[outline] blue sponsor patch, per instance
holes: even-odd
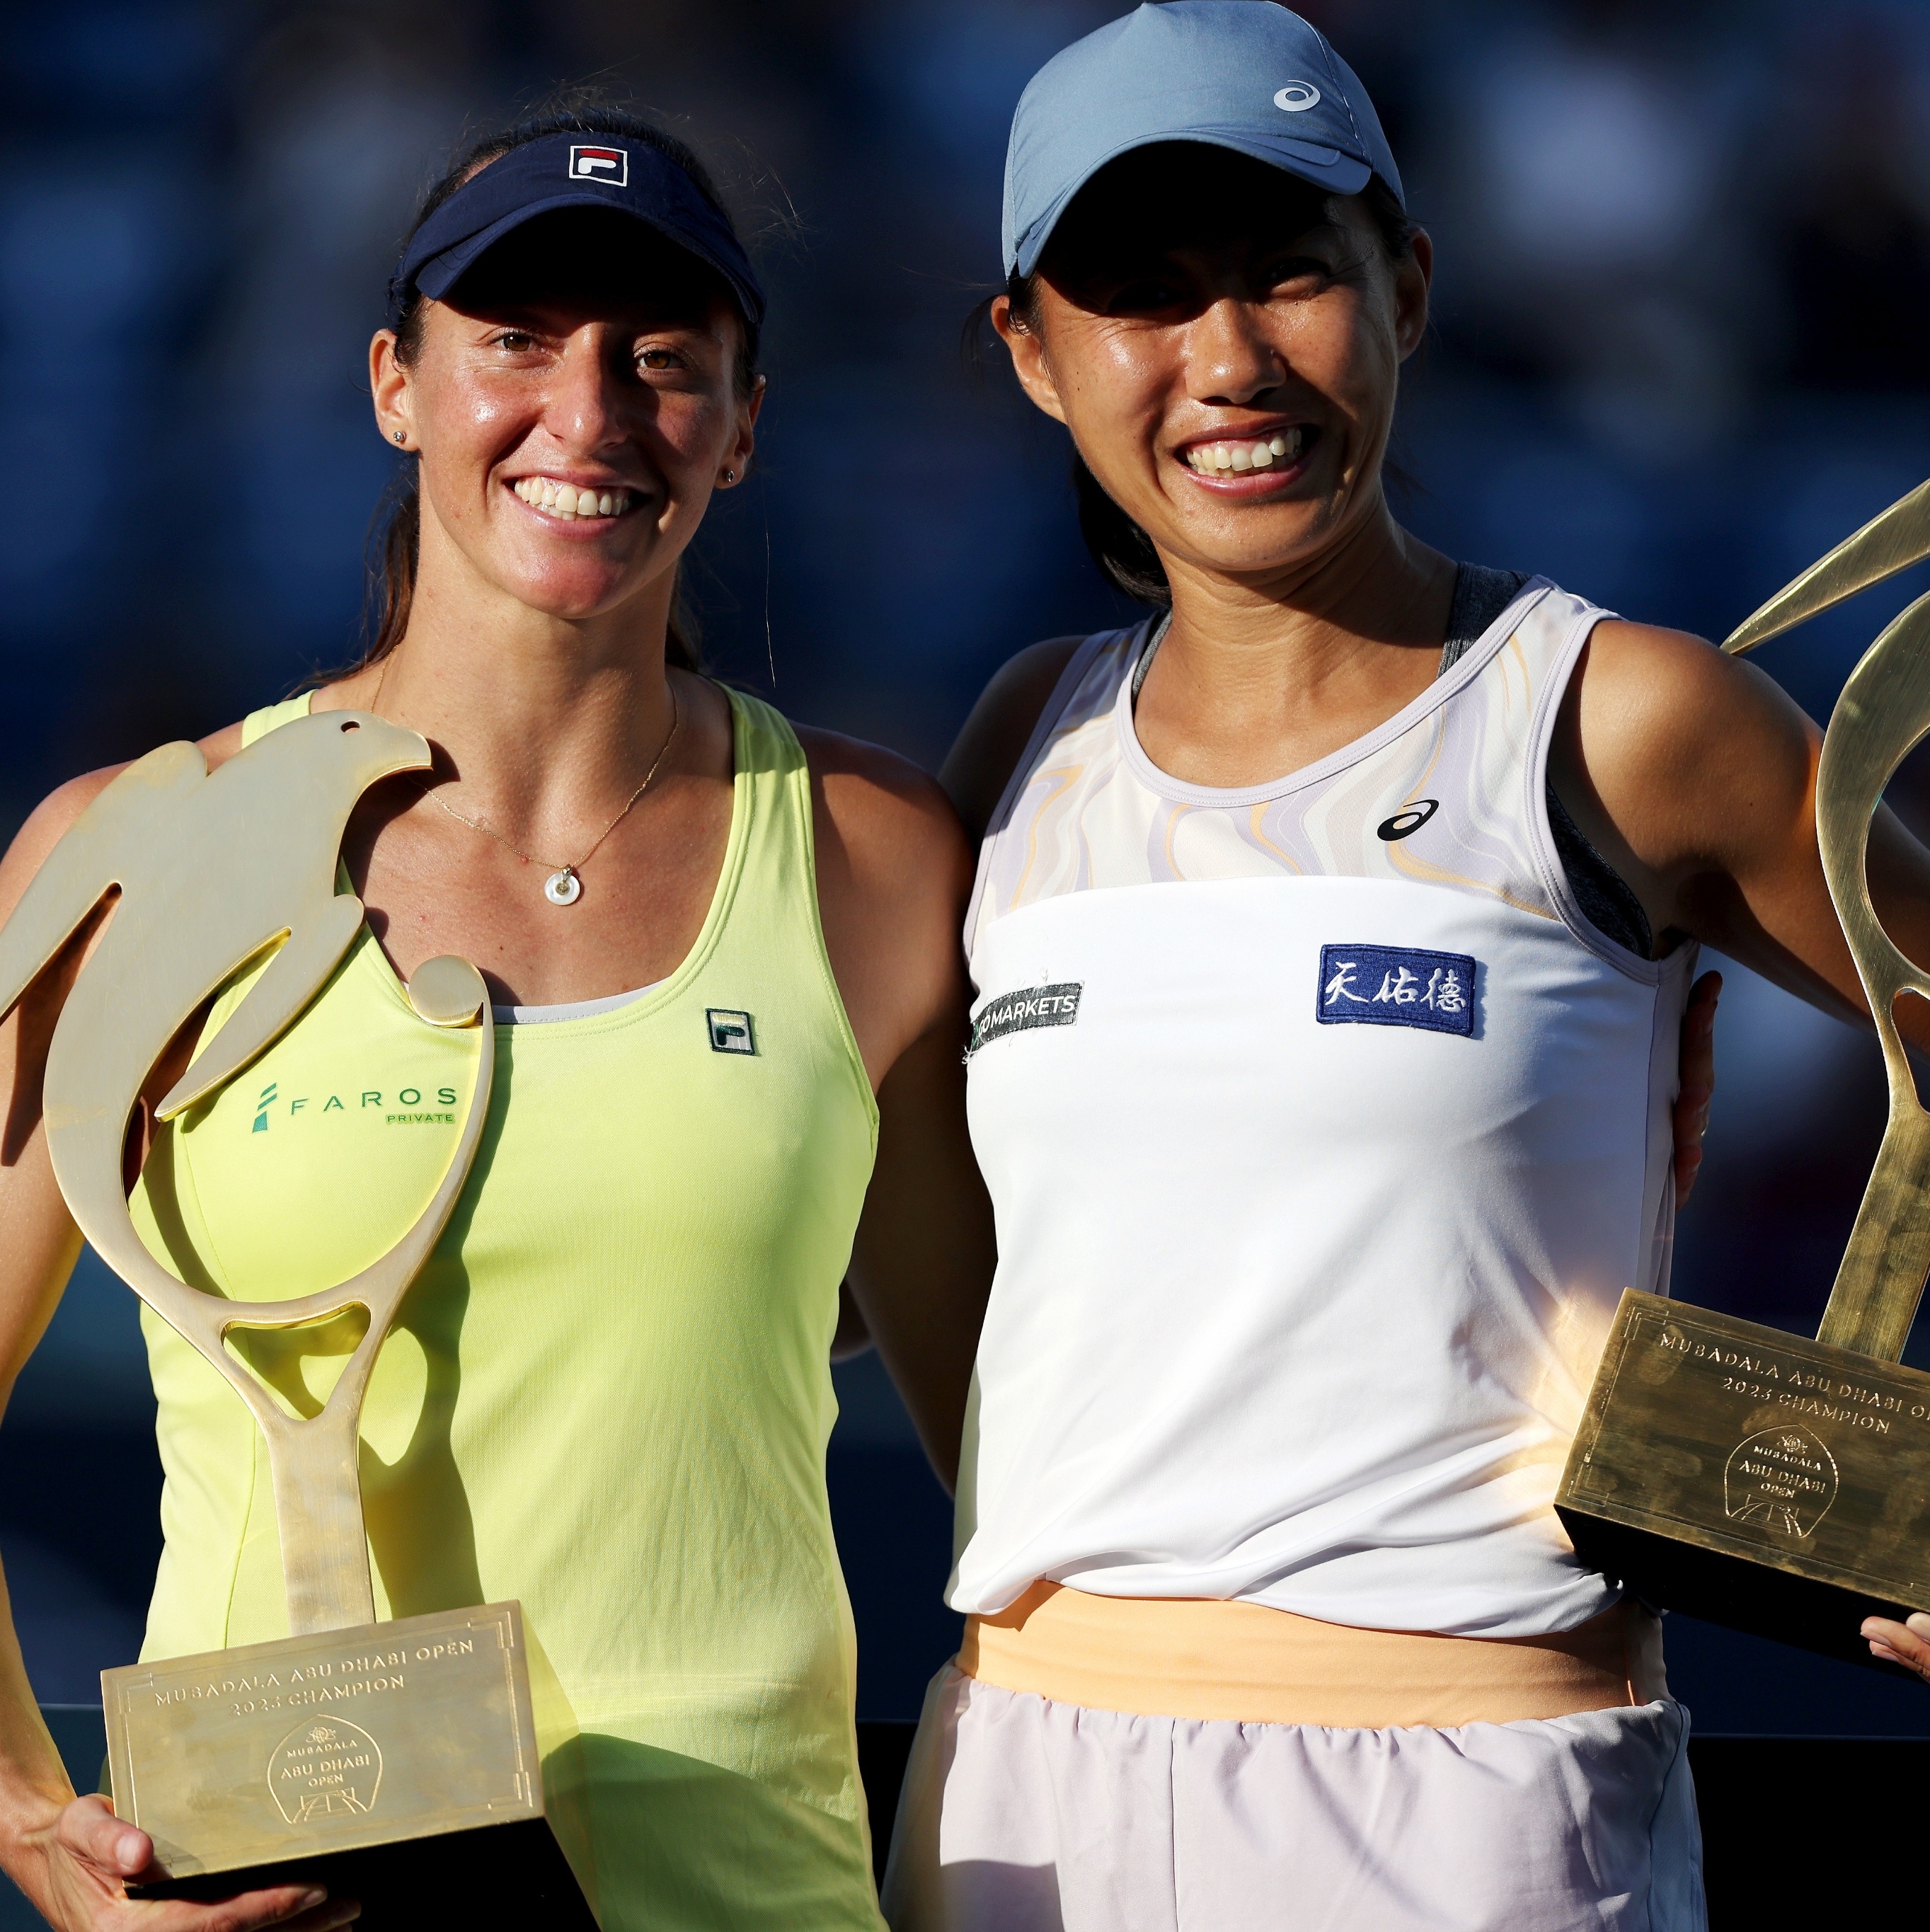
[[[1470,956],[1409,948],[1337,944],[1322,946],[1316,1018],[1322,1023],[1358,1023],[1405,1026],[1463,1035],[1472,1034],[1477,962]]]

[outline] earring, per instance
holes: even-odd
[[[726,468],[722,473],[722,480],[727,484],[733,484],[737,481],[737,472],[735,469]]]
[[[405,442],[405,433],[398,428],[392,433],[394,442],[399,446]]]

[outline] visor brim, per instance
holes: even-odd
[[[1241,128],[1190,128],[1150,133],[1124,142],[1096,161],[1061,190],[1045,213],[1034,220],[1019,240],[1013,260],[1007,264],[1008,274],[1028,275],[1034,271],[1055,228],[1077,194],[1105,167],[1127,153],[1151,146],[1186,142],[1220,148],[1278,168],[1328,191],[1345,196],[1360,193],[1373,176],[1367,162],[1330,147],[1283,136],[1270,136]]]

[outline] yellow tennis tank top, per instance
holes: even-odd
[[[474,1170],[443,1239],[404,1301],[374,1373],[362,1420],[361,1470],[379,1618],[518,1598],[583,1726],[599,1903],[605,1930],[879,1928],[854,1747],[854,1636],[829,1519],[824,1457],[836,1407],[827,1364],[838,1294],[875,1151],[877,1109],[827,958],[818,915],[808,770],[795,736],[770,708],[733,692],[735,795],[725,860],[702,932],[681,967],[648,996],[599,1015],[495,1029],[495,1094]],[[469,1094],[474,1040],[419,1021],[368,928],[290,1031],[219,1094],[160,1134],[131,1204],[144,1241],[179,1276],[212,1292],[264,1300],[341,1282],[394,1244],[425,1205],[450,1157]],[[143,1658],[196,1653],[287,1634],[279,1546],[264,1444],[242,1401],[185,1342],[144,1310],[164,1472],[162,1555]],[[312,1334],[248,1358],[294,1408],[313,1414],[346,1359]],[[305,696],[249,717],[245,742],[307,710]],[[211,1028],[242,997],[248,976],[224,991]]]

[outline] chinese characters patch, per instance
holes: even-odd
[[[1351,1022],[1407,1026],[1467,1036],[1473,1033],[1475,984],[1478,962],[1468,956],[1370,945],[1327,945],[1321,949],[1316,1018],[1323,1023]]]

